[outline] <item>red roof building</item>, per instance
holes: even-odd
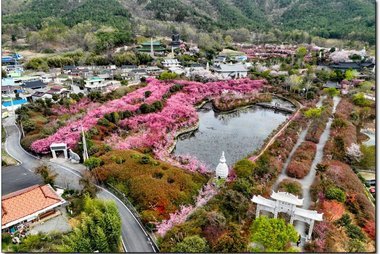
[[[66,203],[64,199],[59,196],[49,184],[45,185],[36,185],[11,193],[6,195],[2,197],[2,229],[5,229],[23,222],[27,222],[36,221],[43,217],[47,214],[51,214],[56,208]]]

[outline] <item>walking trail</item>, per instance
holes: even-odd
[[[315,157],[312,163],[310,171],[308,175],[302,179],[298,179],[290,177],[286,175],[286,169],[291,160],[294,153],[300,145],[305,139],[307,131],[310,125],[306,129],[301,132],[296,144],[293,148],[282,169],[282,171],[276,182],[273,186],[273,190],[276,190],[280,182],[285,179],[290,179],[298,181],[302,185],[303,195],[304,200],[302,208],[309,209],[311,202],[310,192],[310,188],[313,182],[316,175],[316,165],[322,161],[323,157],[323,150],[327,141],[328,141],[330,134],[331,126],[333,119],[333,115],[335,112],[337,106],[341,99],[340,97],[334,97],[333,100],[334,103],[332,112],[332,116],[330,116],[326,125],[325,129],[322,134],[318,143]],[[295,226],[296,229],[303,238],[306,236],[306,231],[305,233],[306,225],[304,222],[296,221]],[[322,102],[325,97],[322,97],[316,105],[318,107],[322,107]]]

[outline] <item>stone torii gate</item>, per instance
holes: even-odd
[[[274,218],[277,218],[279,212],[283,212],[288,214],[291,216],[290,221],[291,225],[296,220],[304,222],[309,224],[309,231],[306,240],[310,240],[312,235],[314,225],[314,221],[323,221],[323,213],[318,213],[317,211],[309,210],[297,207],[303,205],[303,199],[300,199],[296,196],[290,193],[284,192],[275,192],[273,191],[271,195],[272,201],[271,199],[267,199],[259,195],[254,195],[251,200],[253,202],[257,204],[256,211],[256,218],[260,215],[260,211],[264,210],[274,214]]]

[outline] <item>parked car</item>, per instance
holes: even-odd
[[[376,184],[376,180],[374,179],[369,180],[365,181],[371,186],[375,186]]]

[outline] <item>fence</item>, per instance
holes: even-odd
[[[115,195],[123,202],[132,213],[133,215],[144,229],[145,232],[148,236],[150,241],[156,252],[159,252],[159,249],[157,243],[157,239],[151,229],[146,227],[142,222],[141,218],[138,212],[132,204],[125,195],[125,194],[116,189],[115,187],[108,183],[107,182],[105,187]]]

